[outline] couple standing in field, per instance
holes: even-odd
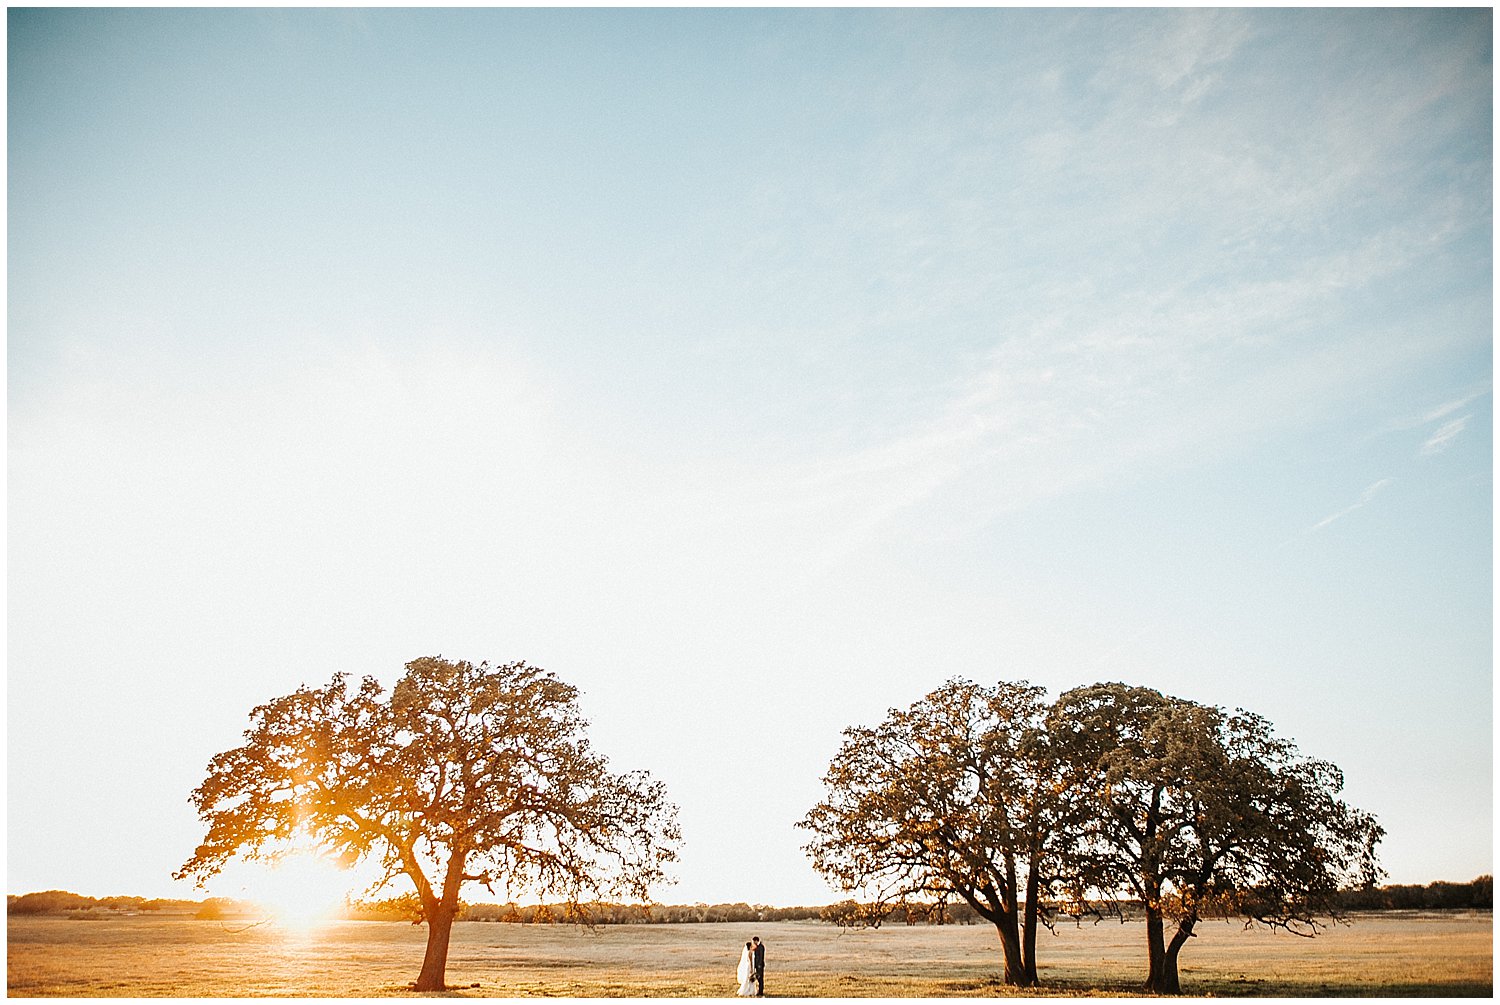
[[[764,996],[764,946],[756,936],[751,941],[746,943],[738,966],[737,975],[739,983],[737,996]]]

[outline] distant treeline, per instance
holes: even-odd
[[[604,903],[585,904],[570,915],[567,906],[559,904],[523,905],[507,903],[503,904],[471,904],[464,907],[460,920],[488,922],[529,923],[546,923],[583,921],[594,924],[661,924],[798,921],[819,919],[821,907],[778,907],[746,904],[640,905]]]
[[[199,901],[180,899],[150,899],[133,896],[117,896],[94,898],[59,890],[8,896],[8,914],[39,914],[43,915],[100,912],[127,914],[185,914],[203,918],[217,918],[255,914],[260,909],[252,903],[217,897]]]
[[[1341,906],[1350,911],[1369,910],[1459,909],[1492,909],[1492,876],[1484,875],[1468,883],[1433,882],[1424,886],[1412,885],[1387,885],[1368,890],[1346,891],[1339,896]]]
[[[464,906],[459,920],[486,922],[538,924],[580,921],[604,925],[798,921],[813,920],[854,928],[874,920],[886,924],[975,924],[983,920],[966,904],[896,906],[872,920],[869,906],[851,900],[824,906],[775,907],[742,903],[723,904],[663,905],[585,904],[571,914],[566,905],[472,904]],[[1492,878],[1486,874],[1468,883],[1434,882],[1425,886],[1397,885],[1345,892],[1339,896],[1340,908],[1349,911],[1460,909],[1492,909]],[[1127,917],[1145,916],[1138,905],[1124,903],[1119,913]],[[393,902],[382,913],[364,915],[393,917],[406,905]],[[379,911],[380,905],[366,905]]]
[[[814,921],[850,926],[869,923],[869,906],[845,901],[820,907],[777,907],[744,903],[675,905],[647,905],[591,903],[571,912],[565,904],[465,904],[459,918],[466,921],[539,924],[581,921],[598,925]],[[58,890],[8,896],[9,915],[175,914],[207,919],[253,916],[261,911],[254,903],[214,897],[201,901],[120,896],[94,898]],[[1492,877],[1487,874],[1467,883],[1436,882],[1425,885],[1392,885],[1340,893],[1340,906],[1347,911],[1492,909]],[[979,920],[967,904],[945,904],[940,912],[932,906],[897,907],[877,919],[886,924],[973,924]],[[411,919],[414,897],[359,904],[345,912],[345,918],[364,920]],[[1127,903],[1122,911],[1127,917],[1136,914]]]

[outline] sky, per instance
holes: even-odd
[[[953,677],[1067,688],[1117,680],[1265,716],[1304,753],[1342,766],[1347,800],[1380,818],[1390,882],[1465,881],[1492,870],[1492,31],[1490,10],[15,10],[8,11],[8,499],[7,890],[203,897],[171,877],[204,834],[187,799],[215,753],[239,745],[252,706],[341,672],[394,682],[409,659],[527,660],[578,686],[592,741],[617,770],[647,769],[679,807],[685,845],[663,903],[822,904],[841,899],[810,867],[796,823],[816,802],[843,728],[874,724]],[[227,873],[207,893],[236,897],[249,881]]]

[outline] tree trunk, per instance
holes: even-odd
[[[415,991],[445,991],[446,964],[452,925],[457,910],[443,903],[427,917],[428,934],[423,966],[414,987]]]
[[[1033,855],[1028,870],[1026,895],[1022,933],[1022,953],[1023,975],[1026,986],[1033,987],[1039,984],[1036,959],[1036,948],[1039,908],[1039,879],[1036,863],[1036,856]]]
[[[1014,859],[1012,855],[1006,854],[1005,875],[999,888],[987,888],[983,891],[988,909],[979,911],[981,915],[994,923],[1001,940],[1004,960],[1004,981],[1009,986],[1025,986],[1025,972],[1019,931]],[[980,905],[972,896],[966,896],[972,906],[979,909]]]
[[[1025,986],[1025,971],[1021,949],[1021,945],[1015,912],[1013,910],[1002,914],[994,921],[1001,941],[1005,965],[1004,980],[1007,985]]]
[[[1196,916],[1189,914],[1180,921],[1176,932],[1167,947],[1164,955],[1162,976],[1164,988],[1162,993],[1181,994],[1178,972],[1178,957],[1181,948],[1192,935],[1197,920]]]
[[[1149,968],[1144,990],[1149,993],[1160,994],[1176,994],[1175,979],[1175,971],[1172,988],[1165,985],[1166,955],[1163,918],[1159,902],[1149,899],[1146,904],[1146,920]]]

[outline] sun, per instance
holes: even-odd
[[[262,907],[280,924],[292,928],[306,929],[333,919],[344,904],[350,889],[351,875],[323,857],[305,853],[293,853],[270,865],[252,883],[247,891],[249,898]]]

